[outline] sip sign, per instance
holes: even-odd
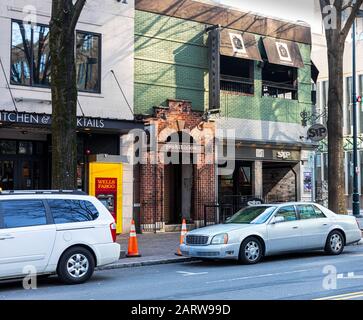
[[[307,138],[311,140],[311,141],[318,142],[325,139],[327,137],[327,133],[328,133],[327,129],[324,125],[320,124],[315,124],[308,129],[307,134]]]

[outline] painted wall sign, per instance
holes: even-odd
[[[163,152],[172,152],[199,153],[203,152],[203,148],[201,145],[195,144],[175,143],[170,142],[161,144],[159,150]]]
[[[22,124],[27,125],[46,126],[50,126],[52,121],[52,116],[48,114],[41,114],[22,112],[6,111],[2,110],[0,113],[0,122],[7,124]],[[77,117],[77,127],[83,128],[98,129],[130,129],[138,127],[143,129],[143,124],[137,124],[131,121],[116,120],[110,119],[104,119],[88,117]]]

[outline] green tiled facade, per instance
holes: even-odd
[[[135,17],[135,98],[134,105],[136,114],[152,114],[153,106],[165,105],[166,99],[182,99],[191,101],[194,110],[204,111],[208,106],[208,58],[207,35],[204,31],[205,25],[200,23],[136,10]],[[221,112],[224,117],[270,121],[294,123],[300,123],[301,119],[300,114],[303,110],[311,111],[311,69],[310,60],[311,46],[304,44],[299,44],[305,67],[298,70],[298,100],[292,100],[262,97],[261,69],[256,62],[254,67],[255,79],[255,94],[251,96],[221,93]],[[258,41],[261,36],[256,35]]]

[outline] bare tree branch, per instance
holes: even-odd
[[[73,33],[76,27],[76,25],[77,23],[83,8],[86,2],[86,0],[77,0],[77,1],[73,6],[72,13],[71,24],[70,22],[69,32]]]
[[[343,40],[345,40],[356,17],[363,3],[363,0],[357,0],[354,4],[352,8],[352,10],[343,28],[342,29],[341,34],[343,38]]]
[[[355,0],[351,0],[345,5],[343,5],[342,10],[343,11],[349,8],[352,8],[353,6],[353,1]]]

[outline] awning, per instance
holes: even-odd
[[[317,83],[318,78],[319,74],[319,71],[315,64],[314,64],[312,60],[311,63],[311,77],[315,84],[316,83]]]
[[[273,64],[285,65],[300,68],[304,67],[304,63],[297,43],[295,42],[285,40],[269,38],[264,38],[263,42],[267,56],[269,62]]]
[[[220,33],[221,44],[220,45],[220,54],[223,55],[241,58],[258,61],[262,61],[262,59],[258,47],[257,42],[254,35],[250,33],[237,31],[230,29],[222,29]]]

